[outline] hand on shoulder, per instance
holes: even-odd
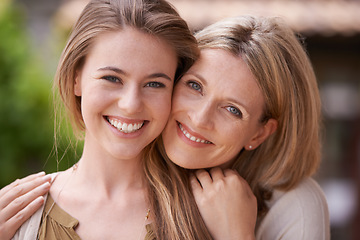
[[[51,176],[42,172],[40,173],[31,175],[21,179],[18,179],[0,190],[0,240],[7,240],[12,238],[17,230],[25,221],[41,207],[44,202],[44,198],[43,195],[47,193],[50,188]]]

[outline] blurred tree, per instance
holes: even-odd
[[[1,0],[0,9],[0,188],[17,178],[22,177],[31,173],[43,170],[50,172],[61,170],[73,164],[74,152],[71,148],[65,155],[66,160],[58,164],[59,160],[68,146],[68,141],[58,141],[58,147],[59,157],[53,149],[54,135],[54,118],[51,94],[51,82],[52,76],[48,76],[41,62],[32,48],[29,42],[29,38],[26,33],[24,23],[24,14],[9,1],[5,1]]]

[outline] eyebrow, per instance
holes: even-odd
[[[233,102],[238,105],[242,106],[246,111],[246,112],[250,112],[248,110],[250,107],[247,103],[241,102],[234,98],[230,97],[231,98],[227,98],[227,101]],[[205,78],[200,75],[200,74],[194,72],[190,72],[190,71],[186,73],[187,76],[187,74],[191,75],[195,76],[195,77],[200,79],[206,87],[207,83],[208,84]]]
[[[119,74],[121,74],[127,76],[128,74],[124,71],[116,67],[111,66],[107,66],[105,67],[99,68],[98,71],[113,71]],[[156,73],[150,74],[147,78],[153,79],[154,78],[163,78],[168,80],[172,82],[173,81],[172,78],[165,74],[160,72],[161,73]]]
[[[247,104],[248,103],[240,102],[237,100],[233,98],[229,98],[227,99],[231,102],[237,103],[235,104],[242,106],[248,113],[249,111],[247,110],[251,107]]]
[[[201,80],[204,85],[207,86],[208,84],[206,79],[201,75],[195,72],[191,72],[189,71],[184,75],[192,75]]]

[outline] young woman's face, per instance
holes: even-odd
[[[100,149],[114,158],[129,159],[138,157],[142,150],[162,132],[168,119],[171,107],[171,99],[175,73],[177,66],[177,59],[175,51],[163,41],[146,33],[128,27],[120,31],[105,33],[96,38],[82,68],[78,73],[75,85],[75,95],[81,96],[82,115],[86,126],[85,139],[85,147],[90,146],[91,152]]]
[[[166,153],[175,164],[189,169],[206,168],[217,166],[226,167],[242,149],[250,145],[254,148],[260,144],[265,130],[264,125],[260,123],[264,107],[264,97],[254,77],[241,58],[232,55],[224,50],[214,49],[201,51],[201,57],[190,70],[186,73],[175,87],[173,98],[172,112],[168,123],[163,133],[163,137]]]

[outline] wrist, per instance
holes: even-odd
[[[213,237],[213,240],[255,240],[256,238],[255,239],[255,234],[253,233],[248,233],[244,234],[243,233],[239,234],[235,234],[237,235],[231,234],[224,237],[224,235],[220,237]]]

